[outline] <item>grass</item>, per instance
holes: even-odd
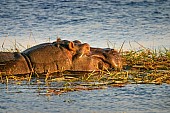
[[[157,50],[143,49],[136,51],[130,51],[123,53],[123,57],[126,61],[126,62],[125,66],[130,73],[128,74],[133,75],[134,80],[138,83],[138,82],[147,83],[154,83],[156,84],[169,83],[170,79],[170,51],[165,48],[163,49],[165,50]]]
[[[45,94],[48,95],[58,95],[69,92],[76,91],[87,90],[91,90],[104,89],[110,87],[123,87],[127,85],[125,84],[153,84],[160,85],[164,83],[169,84],[170,84],[170,52],[167,48],[163,47],[163,49],[156,50],[153,50],[142,47],[143,48],[139,50],[135,50],[125,51],[120,50],[123,58],[123,65],[124,69],[121,71],[107,71],[109,70],[97,72],[96,71],[83,73],[79,72],[72,72],[66,71],[63,73],[59,73],[55,75],[51,75],[48,73],[44,75],[39,75],[36,73],[32,73],[29,75],[22,75],[18,76],[10,75],[5,75],[1,73],[0,74],[0,82],[3,84],[14,84],[21,85],[24,83],[30,85],[35,85],[39,86],[42,85],[48,87]]]

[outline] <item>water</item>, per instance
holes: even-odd
[[[28,45],[32,46],[39,43],[50,41],[55,41],[57,36],[63,39],[73,40],[77,39],[88,43],[92,46],[99,47],[108,47],[108,42],[111,47],[119,48],[125,40],[124,49],[130,49],[141,47],[135,41],[146,47],[153,48],[160,48],[163,46],[170,48],[170,0],[50,0],[52,1],[44,0],[1,0],[0,5],[0,45],[6,48],[14,48],[15,40],[16,40],[18,47],[24,49],[22,46],[28,47]],[[92,113],[97,112],[97,113],[110,112],[124,112],[128,113],[137,112],[148,113],[157,112],[166,113],[170,112],[170,86],[165,84],[161,85],[149,85],[145,84],[141,85],[126,85],[125,87],[119,88],[111,87],[107,89],[88,91],[71,92],[59,96],[55,95],[49,97],[38,93],[38,87],[25,85],[8,84],[8,91],[5,84],[0,84],[0,112],[9,112],[7,113],[15,112],[19,113],[26,112],[50,112],[54,113],[59,112],[71,112],[84,113],[88,112]],[[133,47],[131,48],[130,43]]]
[[[134,41],[138,42],[143,46],[151,48],[160,48],[163,46],[170,48],[170,0],[107,0],[53,0],[49,1],[45,0],[1,0],[0,5],[0,38],[1,40],[0,45],[3,45],[4,39],[5,41],[4,47],[9,47],[14,46],[15,40],[19,43],[26,47],[28,45],[33,45],[49,41],[55,41],[57,36],[63,39],[73,40],[77,39],[88,43],[92,46],[99,47],[108,47],[108,42],[111,47],[119,48],[125,40],[124,49],[131,49],[130,44],[132,45],[132,48],[137,48],[141,46]]]
[[[0,112],[5,113],[21,113],[25,112],[30,113],[57,113],[57,112],[68,113],[110,113],[116,112],[117,113],[137,113],[135,112],[142,113],[170,113],[170,86],[165,84],[161,85],[154,85],[144,84],[140,85],[130,84],[123,87],[117,87],[100,90],[84,91],[79,91],[67,93],[59,96],[57,95],[47,96],[41,92],[40,94],[38,91],[38,87],[26,85],[9,85],[7,90],[5,84],[0,84],[0,91],[1,89],[0,98],[1,103],[0,108]]]

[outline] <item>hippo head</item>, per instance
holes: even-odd
[[[113,68],[117,70],[121,70],[122,68],[122,58],[119,52],[114,49],[108,49],[110,50],[106,50],[105,49],[106,53],[104,53],[106,62],[109,62],[107,63],[111,64],[112,68]]]
[[[90,45],[86,43],[83,43],[83,45],[80,41],[76,40],[72,42],[74,43],[76,50],[75,55],[73,57],[73,64],[71,70],[76,71],[89,71],[98,70],[96,63],[93,62],[95,61],[91,56]]]
[[[66,40],[62,40],[59,38],[57,38],[57,41],[53,42],[53,46],[54,45],[59,48],[59,47],[63,47],[71,51],[75,51],[74,43],[71,41]]]
[[[78,40],[72,41],[74,42],[66,40],[61,40],[59,37],[56,42],[53,42],[54,45],[58,47],[63,47],[67,49],[72,52],[72,56],[76,55],[77,56],[82,57],[84,55],[88,55],[90,52],[90,45],[86,43],[83,43],[83,44]]]
[[[122,62],[120,54],[116,50],[108,48],[104,49],[98,48],[94,48],[90,47],[90,45],[86,43],[83,44],[79,41],[77,40],[72,42],[74,43],[76,49],[76,53],[73,57],[73,70],[104,70],[102,69],[106,70],[114,68],[116,70],[121,70],[122,68]]]
[[[75,56],[73,57],[77,57],[81,58],[82,57],[90,54],[90,45],[86,43],[80,44],[82,43],[75,43],[74,41],[75,52]]]
[[[98,57],[96,58],[103,59],[101,60],[105,63],[103,64],[109,64],[109,67],[106,68],[114,68],[116,70],[121,70],[122,68],[122,59],[119,52],[113,49],[107,48],[103,49],[99,48],[89,48],[91,49],[91,53],[93,57]]]

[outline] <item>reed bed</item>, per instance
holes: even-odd
[[[8,84],[15,84],[20,85],[24,84],[29,85],[35,85],[39,86],[42,85],[46,87],[45,91],[45,95],[58,95],[69,92],[76,91],[87,90],[91,90],[104,89],[110,87],[123,87],[127,85],[128,84],[153,84],[160,85],[164,83],[169,84],[170,84],[170,50],[163,48],[163,50],[153,50],[144,48],[142,49],[134,51],[135,50],[133,50],[121,52],[123,59],[122,57],[123,63],[123,70],[119,71],[112,70],[110,71],[108,70],[104,71],[80,72],[76,72],[66,71],[62,73],[57,73],[52,75],[48,73],[47,74],[39,75],[35,73],[33,75],[33,73],[29,75],[20,75],[16,76],[12,75],[5,75],[2,73],[0,73],[0,83],[2,84],[6,84],[8,87]]]

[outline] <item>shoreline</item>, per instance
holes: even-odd
[[[97,40],[89,39],[88,41],[86,38],[84,42],[84,40],[80,38],[81,39],[73,38],[75,39],[63,38],[61,39],[70,40],[80,40],[82,42],[90,44],[91,47],[108,48],[113,48],[117,50],[119,50],[121,47],[123,50],[124,51],[137,50],[143,48],[151,49],[152,50],[166,48],[170,50],[170,46],[168,42],[170,40],[162,40],[160,39],[156,41],[152,40],[122,40],[122,38],[119,42],[118,40],[114,41],[109,40],[105,39],[103,39],[103,41],[99,39],[99,41]],[[23,51],[28,48],[42,43],[53,42],[58,38],[56,36],[56,39],[52,38],[44,38],[40,39],[30,38],[29,37],[24,39],[16,37],[4,37],[1,39],[0,46],[0,51],[3,51],[3,48],[9,49],[13,49],[16,46],[19,50]],[[123,48],[122,46],[123,43]]]

